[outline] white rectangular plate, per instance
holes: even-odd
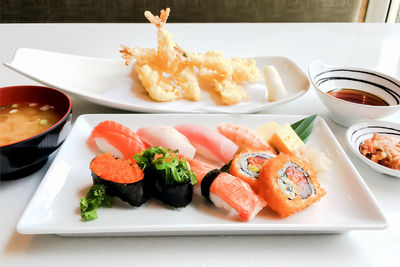
[[[266,98],[266,86],[263,78],[254,82],[245,83],[243,86],[250,97],[250,101],[243,101],[232,106],[221,105],[219,97],[202,90],[203,100],[195,102],[182,99],[170,102],[155,102],[146,93],[132,66],[125,66],[122,59],[106,59],[85,57],[41,50],[25,48],[17,50],[11,63],[3,63],[8,67],[28,77],[46,85],[57,88],[71,94],[101,105],[133,111],[146,112],[172,112],[195,113],[201,112],[222,113],[252,113],[296,99],[306,93],[310,85],[306,74],[292,61],[286,57],[267,56],[254,58],[263,77],[263,66],[272,65],[277,68],[288,95],[280,100],[273,102],[268,102]]]
[[[196,122],[213,128],[220,122],[236,123],[255,129],[259,126],[270,121],[275,121],[280,124],[292,123],[304,117],[302,116],[270,115],[246,115],[134,114],[94,114],[80,116],[75,123],[73,129],[60,150],[17,225],[17,232],[24,234],[44,234],[110,236],[177,235],[226,235],[332,233],[338,233],[358,229],[384,229],[387,225],[386,219],[373,196],[348,158],[323,119],[318,118],[310,140],[312,147],[327,153],[333,163],[330,172],[330,179],[321,181],[328,194],[321,200],[303,211],[283,219],[279,217],[267,208],[263,209],[251,222],[241,222],[236,215],[228,214],[209,203],[203,198],[195,196],[191,204],[179,210],[168,208],[156,200],[151,200],[136,209],[119,202],[112,208],[99,208],[97,220],[86,222],[80,221],[79,202],[92,184],[89,162],[97,155],[86,146],[86,141],[94,126],[105,120],[113,120],[123,124],[134,130],[142,126],[165,124],[173,126],[179,124]]]

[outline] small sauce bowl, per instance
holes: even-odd
[[[330,66],[324,64],[318,61],[315,61],[310,64],[308,71],[311,82],[317,94],[320,99],[328,109],[332,120],[341,125],[347,127],[355,123],[372,119],[377,119],[388,116],[400,110],[400,81],[382,73],[366,69],[358,68]],[[352,89],[364,92],[378,97],[389,105],[384,106],[377,106],[355,103],[332,96],[329,92],[339,89]]]
[[[0,88],[0,106],[23,102],[41,103],[45,103],[54,107],[57,112],[62,118],[46,130],[34,136],[12,143],[0,146],[0,180],[14,180],[29,175],[43,167],[47,161],[49,155],[57,149],[64,141],[70,131],[72,115],[72,106],[69,97],[64,93],[58,90],[49,87],[26,85],[21,86],[12,86]]]
[[[384,121],[368,121],[355,124],[348,128],[346,132],[346,141],[348,146],[353,153],[373,169],[377,172],[395,177],[400,178],[400,171],[398,170],[392,169],[385,166],[377,163],[369,159],[360,152],[360,146],[368,139],[372,138],[374,133],[390,135],[400,137],[400,124]]]

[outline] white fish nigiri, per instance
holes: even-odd
[[[238,146],[232,141],[215,130],[206,127],[202,125],[190,124],[186,124],[182,125],[174,126],[178,131],[187,137],[192,145],[197,149],[197,153],[207,158],[227,164],[234,156],[238,149]]]
[[[160,146],[174,150],[176,149],[180,151],[178,153],[188,158],[193,158],[196,152],[196,150],[190,143],[188,139],[174,128],[170,126],[160,125],[158,126],[141,127],[137,131],[137,133],[142,140],[148,144],[152,146]]]

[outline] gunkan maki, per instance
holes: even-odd
[[[94,184],[103,184],[106,188],[106,194],[112,197],[117,197],[133,206],[138,207],[140,206],[150,198],[151,187],[144,178],[144,172],[136,163],[129,160],[125,160],[115,157],[109,153],[104,153],[94,158],[90,163],[90,167]]]
[[[166,204],[176,208],[185,207],[191,202],[193,194],[193,186],[196,182],[196,175],[191,170],[189,164],[184,157],[179,157],[177,153],[166,148],[158,147],[152,147],[134,156],[134,158],[139,166],[144,170],[145,177],[152,185],[152,195]]]

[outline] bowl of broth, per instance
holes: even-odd
[[[1,172],[0,177],[1,180],[11,180],[21,178],[31,174],[44,166],[48,159],[49,155],[55,151],[62,144],[69,133],[71,127],[72,109],[71,102],[68,96],[64,93],[58,90],[48,87],[26,85],[28,86],[13,86],[0,88],[0,168]]]
[[[343,126],[347,127],[358,122],[386,117],[400,110],[400,81],[395,78],[379,72],[367,69],[348,67],[340,67],[327,65],[319,61],[313,61],[309,67],[309,77],[314,88],[319,98],[329,110],[329,114],[333,121]]]

